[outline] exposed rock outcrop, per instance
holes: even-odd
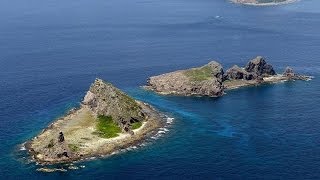
[[[239,67],[236,65],[227,70],[227,73],[226,80],[244,80],[249,81],[253,80],[257,83],[262,83],[264,77],[267,77],[276,75],[276,73],[272,65],[268,64],[263,57],[259,56],[255,58],[251,60],[250,60],[244,68]]]
[[[61,132],[59,133],[58,142],[62,143],[63,141],[64,143],[64,137],[63,132]]]
[[[247,72],[244,68],[240,68],[239,66],[235,65],[234,66],[227,70],[226,73],[226,79],[239,79],[252,80],[256,78],[258,78],[252,73]]]
[[[286,67],[285,71],[283,72],[283,76],[290,80],[310,80],[311,78],[310,76],[300,75],[295,73],[293,69],[290,67]]]
[[[288,67],[287,66],[283,74],[285,76],[291,78],[295,76],[295,74],[292,68]]]
[[[162,94],[172,94],[189,96],[189,95],[212,96],[222,96],[225,89],[226,90],[245,86],[258,85],[264,83],[272,83],[287,80],[306,80],[311,78],[309,77],[296,75],[291,68],[287,68],[283,75],[277,75],[272,65],[268,64],[264,58],[259,56],[248,62],[246,66],[242,68],[236,65],[227,70],[225,74],[221,65],[217,62],[213,61],[206,65],[201,67],[182,70],[151,77],[149,78],[147,86],[144,87]]]
[[[249,61],[245,68],[245,72],[246,71],[250,73],[253,73],[256,77],[260,76],[264,77],[265,76],[275,75],[276,74],[274,69],[273,69],[272,65],[266,63],[265,59],[261,56],[259,56],[254,59]]]
[[[197,68],[193,68],[185,70],[181,70],[153,77],[149,77],[147,89],[148,88],[160,93],[167,94],[191,95],[221,96],[223,93],[223,82],[224,72],[222,67],[219,63],[215,61],[211,61],[210,63],[201,67]]]

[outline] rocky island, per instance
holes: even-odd
[[[186,96],[208,96],[215,97],[222,96],[226,90],[234,89],[246,86],[254,86],[266,83],[273,83],[292,80],[311,80],[310,76],[295,74],[291,67],[287,67],[282,74],[277,74],[272,66],[266,62],[265,58],[258,56],[248,62],[246,66],[243,68],[236,65],[224,72],[223,67],[217,61],[212,61],[203,66],[184,70],[180,70],[152,77],[149,78],[147,84],[144,88],[162,94],[170,94]]]
[[[250,5],[260,6],[277,5],[286,4],[291,3],[297,1],[295,0],[231,0],[232,2],[241,4]]]
[[[96,79],[85,96],[81,104],[80,108],[72,110],[65,116],[57,120],[37,136],[25,144],[27,150],[38,163],[43,164],[50,164],[70,162],[91,157],[106,155],[110,154],[118,150],[137,143],[146,138],[146,135],[153,133],[155,129],[161,127],[163,122],[159,113],[148,104],[135,100],[118,89],[111,84],[100,79]]]

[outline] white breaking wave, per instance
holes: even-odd
[[[169,132],[168,126],[173,123],[174,118],[169,118],[171,117],[164,116],[164,117],[166,120],[166,125],[163,127],[159,128],[157,132],[152,136],[151,136],[149,140],[152,139],[152,141],[155,140],[159,139],[160,137],[168,132]],[[144,147],[148,145],[149,143],[148,141],[137,145],[138,146],[131,146],[124,149],[120,149],[117,151],[112,152],[111,155],[115,155],[117,154],[126,152],[138,149],[140,147]]]
[[[18,149],[21,151],[25,151],[26,149],[24,145],[24,144]]]
[[[165,127],[159,128],[159,130],[155,135],[151,137],[151,139],[155,139],[155,140],[160,138],[163,134],[165,134],[170,130],[166,128],[168,127],[168,126],[173,123],[174,118],[168,117],[166,115],[166,123],[167,125]]]
[[[166,132],[170,131],[166,128],[158,128],[161,130]]]
[[[167,117],[167,124],[171,124],[173,122],[174,118]]]

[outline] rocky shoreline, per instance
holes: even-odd
[[[147,82],[147,85],[143,87],[148,90],[151,90],[160,94],[167,95],[169,94],[185,96],[203,96],[218,97],[224,95],[225,91],[242,87],[251,86],[255,86],[267,83],[274,83],[286,81],[301,80],[307,81],[311,79],[311,76],[301,75],[294,73],[293,69],[288,66],[282,74],[277,74],[272,66],[266,62],[265,58],[259,56],[249,61],[245,67],[240,67],[236,65],[232,67],[225,72],[224,71],[221,64],[216,61],[212,61],[203,66],[184,70],[179,70],[172,72],[150,77]]]
[[[234,3],[247,5],[256,6],[267,6],[282,5],[296,2],[297,1],[299,0],[270,0],[269,2],[258,0],[229,0]]]
[[[104,157],[110,155],[115,152],[140,143],[150,136],[156,133],[156,130],[164,126],[165,121],[162,115],[150,105],[139,101],[134,100],[110,84],[98,79],[97,79],[88,92],[82,103],[80,108],[71,110],[71,111],[51,124],[38,135],[31,140],[25,143],[25,148],[36,162],[41,165],[48,165],[66,163],[98,157]],[[114,123],[120,127],[121,131],[118,136],[109,138],[101,137],[97,130],[97,117],[102,114],[107,115],[112,115]],[[133,130],[133,123],[140,122],[141,126]]]

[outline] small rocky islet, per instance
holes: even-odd
[[[112,85],[100,79],[96,79],[85,96],[79,108],[71,110],[68,114],[60,118],[54,122],[47,128],[31,140],[25,143],[25,147],[36,162],[43,165],[72,162],[78,160],[112,154],[114,152],[121,149],[126,148],[137,143],[146,138],[148,134],[152,134],[155,130],[163,125],[162,117],[154,108],[147,104],[133,99],[123,92]]]
[[[260,6],[277,5],[286,4],[291,3],[297,1],[295,0],[231,0],[232,2],[241,4],[250,5]]]
[[[294,73],[293,69],[289,67],[286,68],[282,74],[277,74],[274,69],[273,66],[267,63],[264,57],[259,56],[249,61],[245,67],[240,67],[235,65],[225,72],[221,64],[216,61],[212,61],[203,66],[184,70],[179,70],[172,72],[150,77],[147,82],[147,85],[143,88],[154,91],[160,94],[169,95],[167,94],[186,96],[203,96],[218,97],[224,95],[225,91],[247,86],[255,86],[267,83],[274,83],[293,80],[310,80],[312,77]]]

